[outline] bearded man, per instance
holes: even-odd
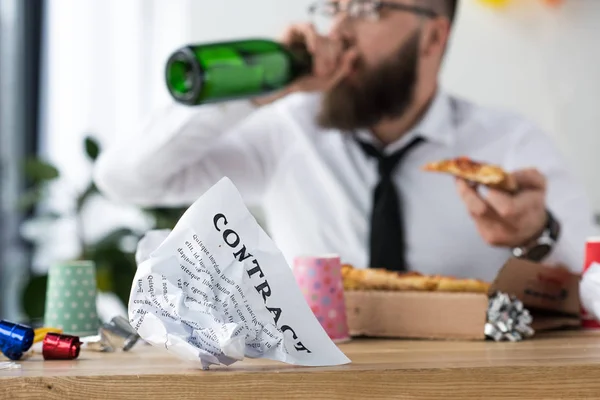
[[[140,132],[108,148],[95,165],[95,184],[110,198],[143,206],[188,206],[225,175],[233,181],[248,204],[261,204],[271,236],[289,261],[302,254],[338,253],[345,262],[360,268],[379,268],[491,280],[509,257],[515,256],[581,271],[586,237],[596,234],[588,201],[581,185],[573,177],[551,140],[532,123],[515,114],[479,106],[445,92],[438,81],[457,6],[457,0],[341,0],[318,2],[310,8],[313,15],[329,19],[329,29],[324,35],[311,24],[291,26],[283,38],[285,45],[302,41],[313,55],[313,74],[299,79],[282,92],[262,98],[195,107],[173,104],[157,113]],[[520,189],[514,194],[477,186],[460,179],[424,172],[420,167],[430,162],[464,155],[505,168]]]

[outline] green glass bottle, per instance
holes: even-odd
[[[262,95],[282,89],[301,76],[310,73],[312,66],[311,56],[302,44],[288,48],[274,41],[262,39],[245,40],[193,45],[189,45],[179,49],[170,56],[166,68],[166,81],[169,92],[176,101],[188,105],[197,105]]]

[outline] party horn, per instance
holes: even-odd
[[[44,328],[39,328],[34,330],[34,343],[42,342],[44,339],[47,333],[55,333],[62,334],[63,330],[59,328],[58,328],[42,327]]]
[[[47,333],[43,343],[42,353],[45,360],[71,360],[75,359],[79,356],[81,343],[78,336],[64,335],[53,333]]]
[[[119,337],[124,339],[121,347],[123,351],[129,351],[137,342],[140,338],[139,334],[132,328],[129,322],[125,318],[121,316],[117,316],[112,319],[110,323],[104,324],[102,328]]]
[[[20,360],[24,352],[28,351],[32,346],[34,338],[34,330],[30,327],[10,322],[5,320],[0,320],[0,349],[6,357],[12,360]]]

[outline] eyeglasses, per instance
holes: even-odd
[[[385,9],[408,12],[430,18],[434,18],[438,16],[436,12],[428,8],[418,6],[414,6],[398,3],[374,0],[350,0],[345,2],[335,1],[320,1],[314,4],[309,7],[309,14],[314,17],[324,17],[329,19],[333,19],[341,13],[346,13],[353,18],[361,18],[375,20],[379,20],[381,10]]]

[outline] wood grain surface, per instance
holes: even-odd
[[[225,367],[202,371],[194,364],[186,363],[159,349],[140,344],[128,353],[104,353],[82,352],[79,359],[74,361],[44,361],[39,354],[21,362],[21,370],[0,370],[0,399],[163,399],[293,399],[385,399],[441,398],[474,399],[557,399],[600,398],[600,332],[562,332],[540,335],[534,339],[518,343],[375,340],[360,339],[339,346],[353,362],[349,365],[323,368],[296,367],[266,360],[249,360]]]

